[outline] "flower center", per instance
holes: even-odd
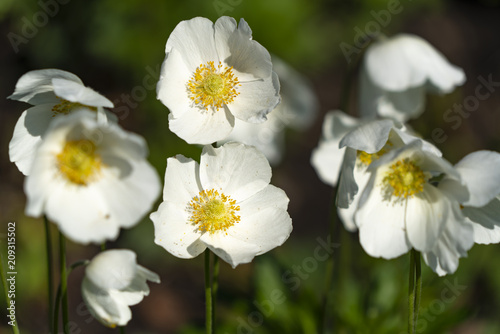
[[[373,162],[371,161],[377,160],[389,151],[384,148],[381,149],[381,150],[375,153],[369,154],[364,151],[358,151],[357,154],[357,159],[358,157],[360,163],[366,166],[368,166]]]
[[[190,221],[197,225],[200,232],[209,232],[211,235],[217,231],[224,231],[240,221],[240,216],[235,213],[240,210],[240,207],[235,205],[236,201],[231,199],[230,197],[218,192],[217,190],[212,189],[210,190],[202,190],[199,194],[190,201],[189,205],[191,209],[191,213]]]
[[[240,85],[237,77],[235,77],[231,67],[223,66],[220,61],[216,69],[213,61],[209,61],[206,65],[202,64],[197,68],[187,85],[189,96],[192,101],[207,111],[209,106],[218,109],[232,102],[239,93],[236,90],[236,86]]]
[[[88,106],[77,102],[72,102],[64,99],[58,98],[62,101],[54,106],[53,105],[52,111],[54,112],[52,117],[54,117],[60,114],[68,115],[70,112],[78,108],[87,108],[93,111],[97,111],[97,107]]]
[[[386,186],[388,191],[393,195],[400,198],[407,198],[423,191],[423,187],[427,180],[425,173],[421,169],[421,168],[408,158],[398,161],[390,166],[390,170],[384,178],[383,182]]]
[[[96,147],[94,143],[88,140],[76,140],[74,141],[67,141],[61,153],[57,154],[58,167],[62,174],[71,182],[80,185],[87,185],[99,173],[101,166],[101,161],[100,157],[96,152]]]

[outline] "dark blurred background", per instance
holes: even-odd
[[[470,152],[481,149],[500,151],[500,95],[496,90],[454,129],[443,118],[444,112],[473,95],[482,78],[500,82],[500,1],[362,0],[347,1],[305,0],[216,0],[212,1],[130,0],[51,0],[29,1],[1,0],[0,5],[0,228],[0,251],[5,252],[7,221],[17,222],[17,314],[22,333],[47,333],[46,276],[42,220],[24,216],[23,176],[8,159],[8,146],[17,119],[28,106],[5,98],[13,92],[17,79],[30,69],[57,68],[76,73],[85,83],[114,101],[122,127],[146,137],[150,150],[149,159],[163,178],[167,157],[180,154],[198,159],[202,148],[188,145],[168,130],[167,110],[156,98],[154,85],[157,80],[167,38],[179,21],[202,15],[214,21],[222,15],[245,19],[253,30],[253,38],[309,79],[319,100],[319,112],[312,126],[306,131],[287,130],[285,159],[273,169],[273,183],[285,190],[290,199],[289,211],[294,223],[294,231],[285,245],[234,270],[222,262],[217,314],[219,333],[316,333],[316,318],[320,312],[325,263],[313,257],[319,238],[326,240],[333,189],[320,182],[309,162],[312,149],[318,145],[324,113],[340,106],[341,94],[345,94],[348,73],[352,73],[349,114],[356,115],[356,68],[348,64],[340,45],[355,45],[362,33],[394,35],[401,32],[414,33],[426,39],[467,74],[467,83],[446,96],[429,96],[425,113],[410,124],[426,138],[431,138],[433,129],[442,128],[447,139],[436,144],[453,164]],[[403,333],[406,328],[408,255],[389,261],[371,258],[361,249],[356,234],[350,234],[339,228],[334,239],[341,245],[336,250],[334,300],[329,306],[330,322],[336,326],[335,333]],[[424,265],[423,288],[420,321],[417,325],[420,333],[500,333],[500,284],[500,245],[475,245],[460,265],[456,274],[440,278]],[[178,260],[153,243],[153,225],[147,217],[134,228],[122,231],[118,241],[107,244],[109,248],[129,248],[137,252],[139,263],[160,274],[163,283],[150,285],[152,293],[132,309],[133,316],[126,333],[204,333],[203,257],[192,260]],[[117,329],[106,329],[90,316],[81,301],[80,288],[83,269],[78,267],[69,278],[71,333],[118,333]],[[84,246],[68,242],[68,263],[91,258],[100,251],[98,246]],[[0,333],[10,332],[2,305]],[[273,291],[279,291],[282,297],[272,303]],[[401,9],[387,16],[389,8]]]

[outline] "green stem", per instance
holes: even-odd
[[[215,333],[216,325],[215,327],[216,319],[215,321],[216,315],[216,304],[218,288],[218,280],[220,269],[219,258],[214,252],[213,257],[213,269],[212,290],[212,313],[213,333],[215,334]]]
[[[205,251],[205,292],[206,324],[206,334],[213,334],[213,321],[212,323],[213,315],[212,289],[211,283],[210,266],[210,250],[207,248]]]
[[[125,326],[120,326],[119,328],[120,334],[125,334]]]
[[[9,307],[11,302],[11,299],[9,298],[9,294],[8,292],[9,290],[7,286],[7,281],[4,268],[2,252],[0,250],[0,273],[1,281],[3,286],[5,297],[6,302],[6,306]],[[18,327],[19,325],[17,321],[17,316],[15,319],[15,325],[10,327],[12,327],[13,334],[19,334],[19,329]]]
[[[414,252],[416,277],[415,299],[414,315],[414,319],[415,325],[416,325],[418,318],[420,304],[421,298],[422,283],[421,272],[421,258],[420,253],[414,250],[411,251]]]
[[[415,294],[416,290],[415,281],[415,254],[412,249],[410,252],[410,262],[409,275],[408,298],[408,334],[415,334]]]
[[[53,323],[54,333],[58,333],[59,307],[60,309],[61,299],[61,294],[62,286],[60,283],[58,286],[56,295],[55,300],[55,305],[53,319]],[[81,260],[72,264],[69,268],[67,274],[67,276],[69,276],[73,270],[79,266],[85,265],[89,263],[89,261],[87,260]]]
[[[106,249],[106,242],[104,242],[102,243],[100,249],[101,247],[101,252],[104,252]]]
[[[54,286],[53,267],[53,256],[51,234],[50,228],[50,224],[45,214],[44,217],[44,221],[46,244],[47,267],[48,287],[48,303],[49,333],[57,333],[52,326],[52,322],[54,310],[54,304],[53,299],[54,293],[53,284]]]
[[[62,309],[62,315],[63,323],[62,321],[63,331],[64,334],[68,334],[68,324],[69,320],[68,311],[68,307],[67,284],[67,276],[66,255],[65,237],[60,231],[59,233],[60,258],[60,273],[61,287]]]

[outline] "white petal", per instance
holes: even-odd
[[[459,257],[466,257],[468,250],[473,246],[473,229],[470,222],[465,221],[458,210],[455,210],[446,223],[445,227],[435,246],[431,251],[422,253],[424,260],[429,267],[440,276],[454,273],[458,266]]]
[[[234,126],[234,117],[226,107],[223,108],[216,111],[202,111],[196,108],[187,110],[177,118],[170,114],[169,115],[169,126],[170,130],[190,144],[210,144],[226,138],[232,130]]]
[[[462,213],[473,223],[474,237],[474,242],[481,244],[500,243],[500,201],[497,197],[491,201],[491,202],[484,206],[479,208],[473,207],[463,207]]]
[[[347,146],[342,164],[336,200],[336,205],[340,208],[348,208],[351,203],[358,192],[358,187],[354,175],[354,170],[356,167],[357,151]]]
[[[196,68],[202,64],[205,64],[209,61],[213,61],[217,64],[220,60],[215,47],[214,33],[215,34],[213,22],[203,17],[196,17],[192,19],[180,22],[172,32],[168,39],[166,46],[166,53],[169,53],[173,50],[177,50],[184,60],[189,71],[194,72]]]
[[[85,269],[86,276],[96,285],[103,289],[123,289],[131,284],[137,272],[136,255],[133,251],[122,249],[113,249],[102,252],[95,256]]]
[[[417,86],[419,87],[409,88],[407,90],[395,92],[387,91],[384,94],[377,102],[377,106],[378,114],[382,117],[393,119],[402,122],[416,118],[423,113],[425,105],[425,90],[423,86]]]
[[[361,196],[354,196],[354,197],[348,208],[338,208],[338,213],[344,225],[347,230],[352,232],[357,230],[357,226],[355,220],[355,214],[358,209],[358,204],[360,200]],[[371,174],[367,172],[365,167],[359,166],[357,165],[354,170],[353,176],[356,183],[358,187],[360,192],[364,191],[370,179]]]
[[[265,156],[254,147],[232,142],[224,145],[218,148],[214,148],[210,146],[205,146],[202,153],[200,161],[200,177],[201,183],[204,189],[220,189],[227,195],[239,202],[248,198],[263,189],[269,184],[271,177],[271,168]]]
[[[345,146],[360,150],[370,154],[380,151],[387,142],[389,138],[389,134],[394,125],[393,121],[387,120],[380,120],[376,121],[373,121],[369,123],[361,125],[348,133],[340,142],[339,148],[346,147]]]
[[[465,157],[455,165],[455,167],[459,173],[462,179],[465,183],[469,191],[469,199],[465,202],[461,203],[465,206],[470,206],[481,207],[485,205],[498,195],[500,194],[500,153],[489,151],[478,151],[470,154]]]
[[[154,224],[155,230],[155,243],[161,246],[174,256],[181,258],[194,258],[205,250],[206,246],[199,240],[201,234],[193,223],[189,221],[189,214],[187,211],[188,202],[184,206],[168,202],[163,202],[158,209],[158,211],[152,213],[150,217]]]
[[[442,92],[445,93],[452,91],[455,86],[463,84],[465,80],[465,75],[461,69],[449,63],[440,52],[435,49],[427,42],[421,38],[413,35],[401,34],[393,38],[380,41],[373,44],[368,48],[364,60],[370,77],[373,82],[384,90],[397,91],[405,90],[409,88],[423,85],[428,81]]]
[[[195,161],[178,154],[175,158],[167,158],[167,166],[165,176],[165,183],[163,191],[163,200],[166,202],[171,202],[180,205],[184,205],[190,201],[196,196],[197,196],[202,189],[199,179],[199,164]]]
[[[122,227],[129,228],[137,224],[144,215],[150,211],[160,192],[160,181],[157,172],[147,161],[141,160],[138,161],[130,159],[119,162],[115,159],[113,165],[108,165],[106,169],[115,169],[115,171],[108,173],[104,170],[100,181],[95,185],[101,195],[108,210],[108,214],[107,219],[113,219]]]
[[[82,84],[73,81],[60,78],[53,78],[52,81],[54,92],[57,96],[66,100],[83,104],[88,106],[113,108],[114,107],[113,103],[103,96],[96,92],[90,88],[86,87]]]
[[[311,157],[311,163],[322,182],[332,186],[336,186],[338,180],[343,159],[344,158],[345,148],[339,149],[337,141],[326,141],[319,144],[319,146],[313,150]]]
[[[235,125],[233,130],[226,139],[217,143],[218,147],[227,142],[233,141],[240,142],[247,145],[254,146],[266,156],[271,165],[277,165],[281,160],[284,152],[285,142],[284,125],[279,118],[275,116],[276,108],[272,113],[268,114],[268,120],[262,123],[257,124],[253,123],[249,123],[235,118]]]
[[[82,296],[89,310],[95,318],[105,325],[110,327],[126,325],[130,320],[132,316],[130,309],[127,304],[121,303],[109,294],[109,291],[104,290],[95,285],[88,278],[84,277],[82,284]]]
[[[453,215],[458,208],[458,203],[451,203],[450,199],[432,185],[425,184],[422,192],[407,199],[406,219],[405,220],[408,238],[413,247],[418,251],[425,252],[432,250],[441,234],[445,226],[446,222],[453,219]]]
[[[57,101],[53,92],[52,79],[57,78],[65,79],[76,83],[83,84],[81,80],[75,75],[69,72],[56,69],[44,69],[40,70],[36,70],[28,72],[19,79],[16,85],[15,92],[8,98],[15,100],[26,102],[33,104],[53,103]]]
[[[243,82],[256,79],[263,79],[267,78],[271,75],[272,67],[271,58],[269,52],[261,45],[252,39],[252,31],[244,19],[241,19],[238,28],[236,28],[236,22],[233,18],[227,17],[220,17],[215,24],[215,41],[218,53],[221,61],[225,62],[228,66],[232,66],[234,71],[240,82]]]
[[[219,233],[213,234],[206,233],[201,237],[201,241],[215,254],[234,268],[238,265],[251,262],[256,255],[261,250],[257,245],[245,242],[228,236],[223,232]]]
[[[370,256],[391,259],[399,256],[409,251],[411,246],[406,235],[405,222],[405,218],[406,212],[404,203],[393,203],[385,198],[381,190],[373,187],[374,178],[373,176],[363,194],[368,193],[365,201],[361,201],[355,216],[355,220],[358,226],[360,242],[363,248]]]
[[[173,115],[177,116],[181,115],[183,111],[189,108],[193,103],[189,97],[187,90],[187,85],[194,73],[193,71],[188,69],[180,53],[175,49],[168,53],[162,65],[160,78],[157,87],[157,98],[171,111]]]
[[[53,104],[41,104],[25,110],[15,125],[13,136],[9,144],[9,153],[10,161],[15,163],[18,168],[24,175],[28,175],[32,166],[36,150],[41,142],[41,136],[44,135],[50,123],[53,119],[53,113],[52,108]]]
[[[237,89],[240,93],[240,95],[236,96],[233,102],[229,103],[227,106],[233,115],[237,118],[252,123],[262,123],[267,119],[266,115],[272,111],[277,106],[280,101],[279,91],[280,87],[278,78],[276,73],[272,72],[272,75],[266,78],[248,82],[243,82]]]
[[[289,200],[287,196],[283,190],[272,185],[267,185],[265,188],[254,195],[243,201],[236,204],[240,205],[240,211],[237,213],[242,217],[247,217],[257,213],[265,209],[272,208],[286,210],[288,206]]]

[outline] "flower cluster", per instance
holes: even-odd
[[[447,93],[465,81],[464,71],[447,62],[442,55],[421,38],[410,35],[400,35],[392,38],[384,38],[374,43],[368,48],[364,57],[360,77],[360,112],[363,117],[358,119],[337,111],[328,113],[323,124],[323,137],[318,147],[314,150],[311,161],[321,179],[327,184],[338,187],[337,198],[338,213],[348,231],[359,231],[360,244],[369,255],[389,259],[397,257],[413,249],[420,251],[425,261],[439,276],[457,271],[459,257],[465,257],[474,243],[500,243],[498,231],[500,220],[495,213],[498,208],[500,191],[500,153],[488,151],[479,151],[470,154],[454,166],[444,159],[440,151],[432,144],[422,139],[403,122],[421,115],[425,106],[424,93],[426,89],[440,93]],[[374,119],[378,114],[382,119]]]

